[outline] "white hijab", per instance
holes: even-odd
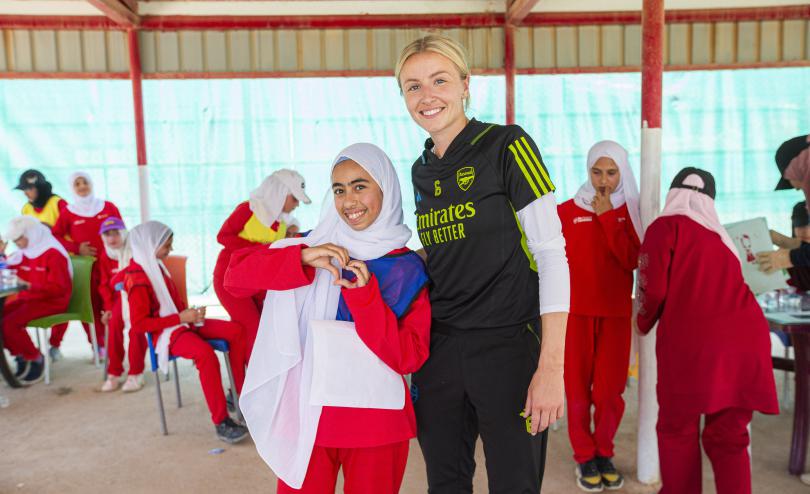
[[[86,217],[94,217],[102,211],[105,205],[105,201],[96,197],[93,190],[94,188],[92,180],[88,174],[84,172],[76,172],[71,175],[69,181],[70,190],[73,191],[73,201],[67,207],[69,211],[79,216]],[[89,184],[91,191],[87,196],[81,197],[76,194],[74,188],[75,180],[81,177],[85,179]]]
[[[16,265],[21,263],[23,258],[36,259],[50,249],[55,249],[66,258],[69,273],[73,276],[73,270],[69,255],[64,247],[52,234],[50,229],[35,218],[31,216],[26,215],[14,218],[10,221],[6,237],[10,242],[24,236],[26,237],[28,241],[26,248],[17,250],[8,256],[7,261],[8,265]]]
[[[309,404],[312,373],[312,346],[309,328],[309,320],[335,320],[341,288],[334,285],[329,271],[318,269],[312,284],[293,290],[267,292],[258,332],[240,400],[240,406],[259,454],[280,479],[295,489],[303,484],[315,439],[322,407]],[[400,185],[394,168],[386,154],[374,144],[358,143],[341,150],[331,168],[348,158],[362,166],[379,185],[383,193],[383,201],[380,213],[374,223],[363,231],[354,231],[341,219],[331,200],[324,200],[320,222],[308,237],[284,239],[273,243],[269,248],[280,248],[304,243],[313,246],[329,242],[346,248],[353,258],[361,260],[377,259],[394,250],[405,246],[412,233],[403,222]]]
[[[172,230],[164,224],[156,221],[148,221],[135,227],[129,232],[128,239],[133,261],[142,267],[150,282],[160,306],[159,315],[165,317],[179,312],[172,299],[163,275],[170,276],[169,272],[161,260],[157,259],[156,255],[157,251],[173,234]],[[163,330],[157,340],[156,351],[160,370],[168,374],[169,350],[170,337],[175,330],[185,325],[181,324]]]
[[[635,180],[633,172],[629,164],[628,153],[623,147],[614,141],[606,140],[595,143],[588,152],[587,163],[587,179],[577,192],[574,199],[576,205],[590,212],[594,212],[591,202],[597,193],[591,182],[590,177],[591,169],[600,158],[607,157],[613,160],[619,168],[620,176],[620,182],[616,189],[611,193],[610,200],[615,209],[627,203],[629,216],[640,241],[643,239],[643,229],[640,216],[640,203],[638,187]]]
[[[725,245],[739,260],[739,252],[725,229],[722,225],[717,214],[714,200],[707,195],[695,190],[680,188],[671,188],[667,195],[665,206],[660,216],[684,215],[706,228],[718,234]],[[696,187],[701,189],[706,186],[703,180],[698,174],[691,174],[684,179],[683,184]]]
[[[263,225],[270,227],[278,220],[282,214],[282,210],[287,197],[291,192],[288,186],[281,181],[277,175],[278,171],[266,177],[259,186],[250,193],[249,200],[249,208]]]

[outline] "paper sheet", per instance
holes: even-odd
[[[742,270],[744,278],[754,294],[758,295],[765,292],[781,288],[786,288],[788,276],[783,270],[767,275],[759,270],[755,261],[756,252],[772,251],[773,247],[766,219],[762,217],[752,219],[724,225],[736,247],[742,263]]]

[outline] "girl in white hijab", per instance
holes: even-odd
[[[576,482],[581,489],[590,492],[621,488],[624,480],[611,461],[614,454],[614,438],[624,410],[622,395],[627,377],[631,347],[632,289],[642,234],[638,189],[629,163],[627,150],[614,141],[602,141],[593,145],[587,156],[587,181],[582,185],[574,198],[562,204],[558,208],[565,238],[571,278],[571,306],[567,324],[564,379],[569,413],[568,431],[576,464]]]
[[[5,346],[17,360],[17,376],[23,383],[32,384],[42,379],[44,372],[44,358],[33,344],[26,330],[27,323],[34,319],[64,312],[68,308],[72,287],[72,265],[66,250],[52,235],[49,228],[31,216],[20,216],[11,221],[5,238],[15,243],[18,249],[5,259],[9,267],[17,271],[19,282],[25,289],[14,299],[6,303],[2,320],[2,327]],[[5,250],[6,245],[5,241],[0,241],[0,257]]]
[[[241,328],[234,322],[205,318],[205,309],[189,309],[181,297],[163,261],[172,250],[173,234],[169,227],[157,221],[149,221],[135,227],[130,231],[128,239],[132,255],[132,261],[125,271],[125,286],[132,330],[139,334],[150,333],[156,340],[155,348],[160,370],[167,374],[170,355],[193,360],[198,371],[204,395],[219,439],[229,443],[239,442],[247,436],[247,430],[229,417],[224,392],[222,387],[219,361],[212,348],[205,340],[220,339],[228,343],[230,360],[237,394],[241,391],[244,380],[244,340]]]
[[[333,492],[338,470],[342,464],[346,492],[385,494],[398,493],[404,471],[410,437],[415,437],[415,420],[411,400],[401,375],[418,370],[428,355],[430,314],[424,266],[419,256],[404,247],[412,233],[403,223],[400,187],[396,172],[386,154],[373,144],[359,143],[343,149],[331,164],[332,199],[324,202],[320,222],[307,237],[279,240],[266,249],[235,253],[225,281],[227,288],[269,289],[240,405],[259,453],[279,478],[278,492]]]
[[[71,254],[98,257],[104,248],[99,230],[103,222],[110,217],[122,218],[120,211],[113,203],[96,197],[92,178],[84,171],[71,174],[69,182],[73,196],[72,201],[60,215],[53,228],[53,234],[66,248]],[[98,263],[94,263],[91,277],[91,296],[95,319],[94,324],[100,359],[105,356],[104,326],[101,320],[103,303],[100,292],[101,275]],[[54,327],[50,338],[51,356],[54,361],[61,359],[59,348],[68,325],[63,324]],[[84,329],[88,336],[88,341],[92,344],[89,325],[83,322]]]
[[[305,180],[298,172],[288,169],[281,169],[266,177],[258,187],[250,193],[249,200],[239,204],[223,224],[217,236],[217,240],[223,247],[217,259],[213,275],[213,284],[216,295],[232,320],[240,324],[244,329],[246,334],[248,358],[252,350],[258,328],[264,294],[253,296],[234,296],[224,289],[223,281],[233,252],[239,249],[267,245],[289,236],[294,219],[290,213],[298,207],[299,203],[309,204],[311,201],[305,192]]]

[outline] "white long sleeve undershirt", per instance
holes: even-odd
[[[556,200],[553,193],[548,193],[535,200],[516,213],[527,240],[527,245],[538,267],[539,283],[540,315],[555,312],[568,312],[570,307],[570,279],[569,270],[565,248],[565,240],[557,211]]]

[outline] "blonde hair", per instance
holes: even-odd
[[[468,80],[470,73],[469,65],[468,65],[466,52],[462,45],[453,39],[445,35],[439,34],[428,34],[406,45],[401,52],[399,59],[395,67],[395,75],[398,85],[402,91],[400,75],[403,66],[410,57],[416,54],[428,52],[436,53],[443,56],[452,62],[458,71],[460,76],[461,80]],[[465,106],[469,105],[469,93],[465,99]]]

